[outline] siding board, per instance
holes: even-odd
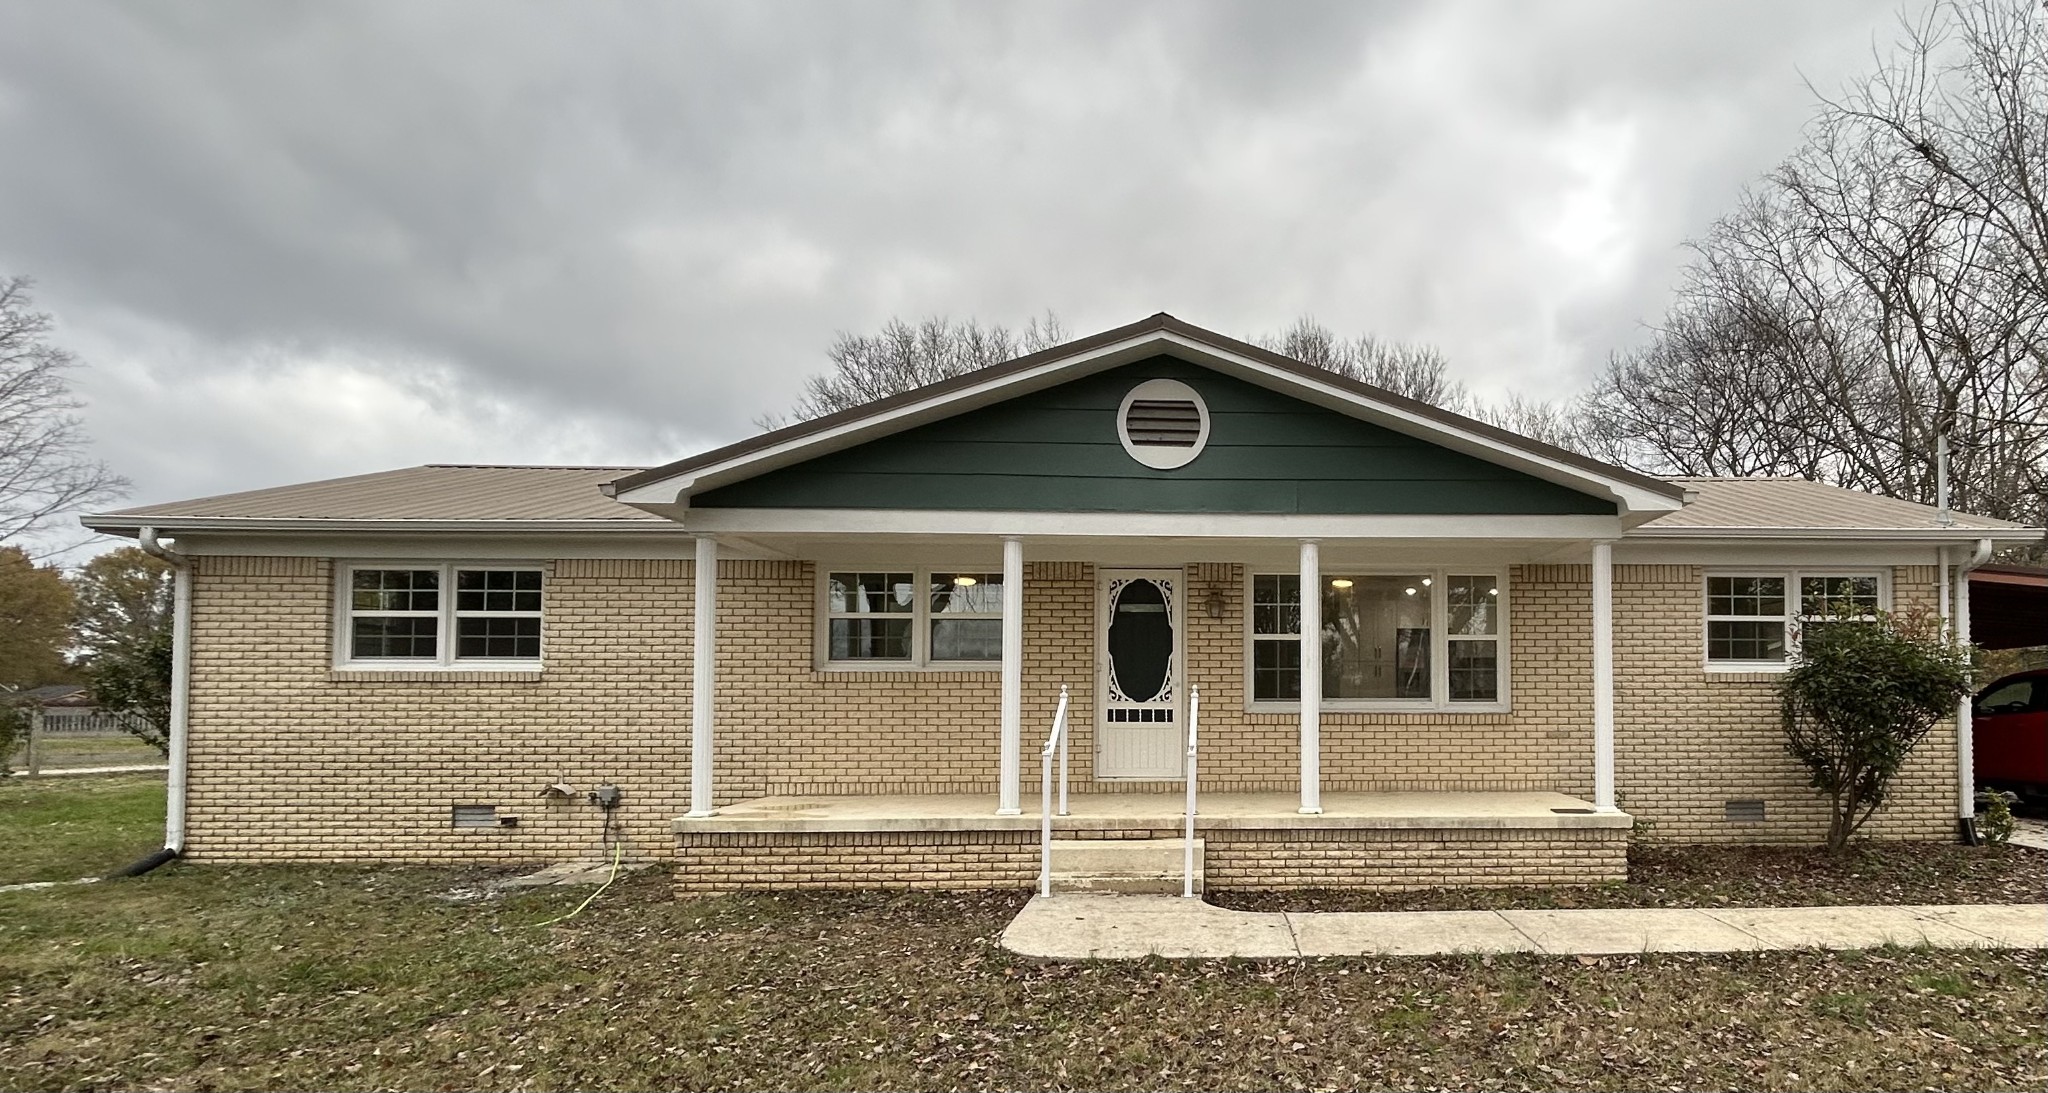
[[[1465,514],[1608,515],[1614,504],[1466,454],[1449,450],[1166,356],[1093,375],[706,492],[691,499],[700,508],[818,508],[1180,513]],[[1148,469],[1128,456],[1117,437],[1116,411],[1128,390],[1152,377],[1178,379],[1195,387],[1207,404],[1212,422],[1208,445],[1191,464],[1171,470]]]

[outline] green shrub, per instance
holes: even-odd
[[[2010,809],[2011,798],[2007,793],[1995,791],[1980,791],[1977,795],[1979,832],[1988,844],[1999,845],[2008,843],[2015,829],[2014,817]]]
[[[11,762],[13,754],[27,742],[30,728],[28,712],[25,707],[0,701],[0,778],[8,777],[13,773]]]
[[[1881,614],[1873,621],[1807,622],[1801,654],[1781,684],[1781,713],[1788,751],[1808,769],[1811,785],[1830,799],[1831,818],[1826,845],[1839,851],[1883,803],[1890,783],[1914,748],[1937,722],[1953,714],[1969,686],[1969,647],[1946,640],[1920,617]]]

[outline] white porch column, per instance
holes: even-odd
[[[1002,653],[1000,679],[1000,758],[998,815],[1018,815],[1020,811],[1024,586],[1023,546],[1020,538],[1008,537],[1003,540]]]
[[[1321,814],[1320,795],[1320,710],[1322,686],[1321,607],[1321,579],[1318,541],[1304,538],[1300,543],[1299,581],[1300,585],[1300,669],[1299,732],[1301,815]]]
[[[1614,763],[1614,682],[1612,616],[1612,543],[1603,541],[1593,544],[1591,568],[1593,670],[1594,803],[1598,811],[1611,812],[1616,810]]]
[[[715,816],[713,766],[713,733],[716,639],[715,635],[718,549],[715,538],[700,535],[695,538],[695,560],[693,574],[694,621],[693,626],[693,675],[691,733],[691,793],[689,817]]]

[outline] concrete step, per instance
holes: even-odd
[[[1185,839],[1093,840],[1054,840],[1051,844],[1052,885],[1055,892],[1104,892],[1134,894],[1180,894],[1182,887]],[[1194,840],[1194,890],[1200,893],[1203,884],[1204,840]]]

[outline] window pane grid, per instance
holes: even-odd
[[[1708,663],[1751,663],[1774,667],[1789,663],[1798,653],[1802,638],[1834,620],[1853,621],[1874,619],[1881,608],[1881,581],[1874,573],[1790,572],[1778,574],[1708,575],[1705,584],[1706,618],[1706,656]]]
[[[1401,702],[1439,705],[1500,701],[1503,689],[1500,643],[1504,630],[1500,581],[1497,575],[1424,573],[1391,575],[1332,572],[1323,574],[1322,603],[1323,699],[1335,703]],[[1249,584],[1249,680],[1254,702],[1291,702],[1300,700],[1300,576],[1254,573]],[[1447,663],[1440,671],[1435,662],[1443,654]]]
[[[346,599],[346,658],[351,661],[425,661],[446,665],[471,660],[538,661],[541,656],[544,574],[539,568],[479,568],[444,565],[432,568],[357,568],[349,570]],[[441,595],[443,588],[454,589],[453,597]],[[445,628],[453,638],[441,640]]]
[[[912,666],[920,664],[979,664],[1001,660],[1004,581],[1001,572],[941,570],[828,571],[825,580],[823,656],[830,663],[894,662]]]

